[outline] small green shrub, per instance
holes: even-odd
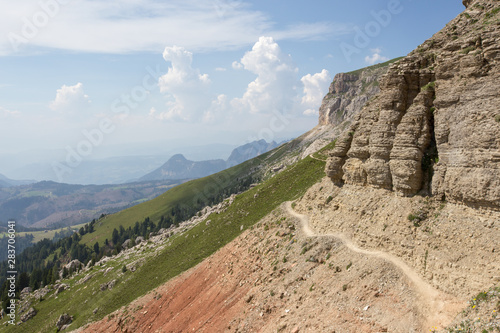
[[[435,81],[431,81],[433,82],[430,82],[426,85],[421,88],[421,91],[434,90],[435,88]]]
[[[461,49],[461,53],[466,55],[470,53],[472,51],[476,49],[476,47],[474,46],[470,46],[466,48],[462,50]]]
[[[326,200],[326,204],[329,204],[333,199],[332,195],[331,197],[330,195]]]
[[[496,15],[499,11],[500,13],[500,7],[498,7],[494,9],[489,12],[485,15],[485,20],[487,20],[492,17]]]
[[[427,219],[427,213],[423,212],[424,211],[420,211],[413,214],[409,214],[408,217],[407,217],[410,222],[412,222],[414,227],[419,227],[421,226],[421,222]]]
[[[349,270],[352,265],[352,262],[351,262],[346,266],[346,270]]]
[[[486,292],[480,292],[475,298],[476,301],[478,302],[482,301],[486,301],[488,298],[488,293]]]
[[[495,116],[495,120],[496,122],[500,122],[500,114],[499,114]]]

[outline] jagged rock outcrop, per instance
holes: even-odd
[[[106,283],[101,284],[100,286],[100,290],[103,291],[114,289],[113,288],[118,280],[114,279]]]
[[[350,119],[359,112],[366,103],[373,97],[380,92],[379,83],[380,77],[388,71],[389,64],[395,60],[369,67],[349,73],[340,73],[336,75],[329,88],[329,92],[324,98],[321,106],[319,110],[319,125],[338,125],[344,121]]]
[[[63,284],[56,284],[54,287],[55,291],[56,289],[55,295],[57,295],[62,292],[68,289],[69,286],[67,284],[61,283]]]
[[[132,242],[132,240],[131,239],[127,239],[127,241],[126,239],[122,245],[123,250],[124,249],[128,249],[130,246]]]
[[[37,312],[32,306],[28,311],[28,312],[20,316],[22,317],[20,318],[22,322],[25,322],[33,318],[37,313]]]
[[[440,198],[475,206],[500,209],[500,42],[500,9],[498,1],[488,0],[463,1],[468,8],[442,30],[407,56],[392,65],[385,76],[380,79],[381,93],[367,104],[351,126],[349,132],[339,139],[326,167],[326,174],[337,184],[346,184],[366,185],[393,190],[402,195],[412,195],[424,190]]]
[[[58,319],[56,323],[57,330],[60,331],[61,331],[67,328],[73,321],[73,316],[67,315],[69,314],[63,313]]]

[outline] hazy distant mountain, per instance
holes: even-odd
[[[0,188],[5,187],[10,187],[14,186],[30,184],[35,182],[36,181],[30,180],[14,180],[10,179],[5,176],[1,174],[0,175]]]
[[[237,165],[246,161],[259,155],[267,152],[277,147],[279,145],[274,141],[268,144],[264,139],[252,142],[239,147],[233,150],[226,162],[228,168]]]
[[[140,181],[171,179],[184,179],[201,178],[220,171],[226,169],[226,162],[222,159],[202,161],[197,162],[188,160],[181,154],[178,154],[171,157],[164,165],[150,173],[140,178]]]
[[[84,160],[75,168],[71,168],[69,172],[62,174],[62,179],[59,179],[50,163],[37,163],[18,168],[16,172],[12,173],[17,176],[27,175],[38,180],[42,180],[53,181],[70,184],[81,184],[85,185],[94,184],[119,184],[124,183],[131,179],[135,179],[159,167],[165,161],[165,156],[125,156],[123,157],[114,157],[98,160]]]
[[[38,181],[46,180],[72,184],[120,184],[135,180],[160,167],[167,160],[176,153],[181,152],[190,159],[199,161],[211,159],[226,158],[236,146],[227,144],[211,144],[195,146],[190,146],[185,143],[161,143],[154,142],[149,145],[143,144],[115,145],[101,149],[87,159],[86,158],[75,168],[71,168],[71,172],[65,172],[60,179],[52,167],[52,163],[56,161],[64,164],[67,152],[63,150],[48,151],[31,151],[26,153],[6,154],[0,154],[0,164],[2,168],[1,172],[4,172],[14,179],[34,179]]]
[[[221,159],[201,161],[192,161],[187,159],[181,154],[173,155],[164,165],[139,179],[141,181],[172,179],[191,179],[204,177],[241,163],[268,151],[278,146],[277,142],[268,143],[264,140],[260,140],[249,143],[234,149],[226,161]]]
[[[175,180],[139,182],[129,184],[113,185],[75,185],[58,183],[50,181],[44,181],[32,184],[0,189],[0,221],[6,221],[14,218],[20,225],[44,228],[69,226],[89,221],[102,215],[115,212],[126,208],[138,203],[152,199],[182,182]]]

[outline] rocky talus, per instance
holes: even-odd
[[[468,8],[444,28],[404,58],[394,63],[380,80],[380,93],[364,107],[347,132],[339,139],[326,167],[326,174],[338,185],[346,184],[365,185],[392,190],[402,195],[413,195],[423,190],[441,199],[475,206],[500,209],[500,42],[500,2],[491,0],[463,1]]]

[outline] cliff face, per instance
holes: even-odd
[[[340,125],[343,121],[352,119],[362,108],[368,101],[380,92],[379,81],[382,75],[387,72],[389,65],[392,61],[369,67],[349,73],[340,73],[336,75],[329,88],[329,92],[325,97],[319,110],[319,125]]]
[[[413,195],[422,190],[440,198],[475,206],[500,209],[500,42],[500,7],[498,1],[490,0],[463,1],[468,9],[406,57],[391,65],[386,75],[380,79],[380,94],[367,104],[356,118],[349,131],[339,140],[327,163],[326,172],[335,184],[367,185],[393,190],[402,195]]]

